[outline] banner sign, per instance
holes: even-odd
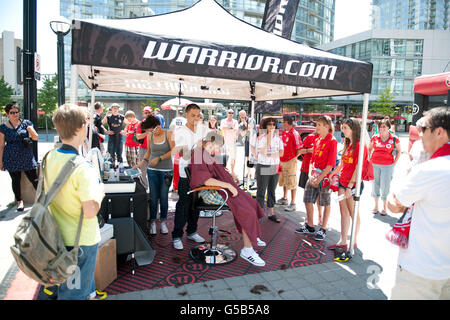
[[[266,3],[262,24],[262,29],[285,38],[290,39],[293,28],[299,0],[267,0]],[[282,100],[275,101],[257,102],[255,104],[255,112],[262,113],[270,113],[281,112],[283,104]]]
[[[300,0],[267,0],[264,13],[262,25],[262,29],[285,38],[290,39],[294,24],[299,1]]]

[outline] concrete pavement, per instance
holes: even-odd
[[[109,300],[170,300],[174,299],[217,300],[237,300],[254,299],[276,300],[280,299],[295,300],[311,299],[336,300],[385,300],[389,298],[394,281],[398,251],[397,247],[385,240],[385,235],[400,216],[389,213],[386,217],[372,215],[373,200],[370,196],[371,184],[366,182],[360,204],[361,228],[358,241],[358,248],[350,261],[344,263],[332,262],[290,269],[248,275],[180,286],[141,291],[109,296]],[[15,264],[9,250],[14,232],[23,214],[17,212],[14,207],[8,209],[7,204],[14,200],[10,186],[9,174],[0,171],[1,182],[0,194],[0,300],[16,269]],[[331,211],[326,240],[326,245],[332,244],[339,240],[340,221],[339,204],[332,200]],[[302,199],[304,190],[299,188],[297,194],[297,211],[288,213],[280,206],[275,207],[277,212],[296,223],[303,223],[306,215]],[[407,154],[402,154],[395,170],[391,189],[395,187],[406,173],[409,160]],[[41,142],[39,146],[40,157],[51,147],[53,143]],[[407,150],[408,139],[406,134],[400,134],[402,150]],[[243,159],[237,159],[236,174],[242,175]],[[260,290],[260,294],[250,292],[255,285],[265,286],[268,290]],[[282,196],[282,189],[277,187],[277,199]],[[238,155],[243,155],[243,146],[238,147]],[[298,236],[293,232],[292,237]]]

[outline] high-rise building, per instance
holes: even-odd
[[[373,70],[371,100],[375,100],[388,87],[395,97],[393,101],[399,105],[411,105],[414,97],[413,90],[414,78],[421,75],[441,73],[449,70],[450,44],[450,31],[440,30],[384,30],[377,29],[366,31],[319,46],[320,49],[344,56],[373,63]],[[363,100],[358,96],[347,96],[336,99],[358,104]]]
[[[372,0],[372,29],[400,29],[423,30],[449,30],[450,16],[450,0]]]
[[[17,61],[20,61],[20,57],[22,46],[22,39],[15,39],[14,32],[10,31],[3,31],[0,40],[0,78],[3,77],[4,79],[14,91],[14,95],[21,95],[23,91],[23,86],[19,84],[20,80],[18,78],[17,65]]]

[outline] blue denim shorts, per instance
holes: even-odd
[[[96,290],[95,285],[94,275],[97,257],[98,244],[91,246],[80,246],[78,253],[78,263],[72,276],[64,283],[58,287],[58,300],[89,300],[91,295]],[[74,247],[65,247],[70,251]]]

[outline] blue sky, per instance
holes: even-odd
[[[53,19],[59,17],[59,0],[37,0],[37,51],[41,57],[41,70],[43,74],[52,73],[56,73],[57,68],[56,45],[56,36],[51,30],[48,23]],[[370,29],[370,0],[336,0],[335,23],[335,40]],[[10,31],[14,31],[16,38],[23,39],[23,0],[0,0],[0,33],[5,30]],[[70,60],[70,57],[65,58]]]

